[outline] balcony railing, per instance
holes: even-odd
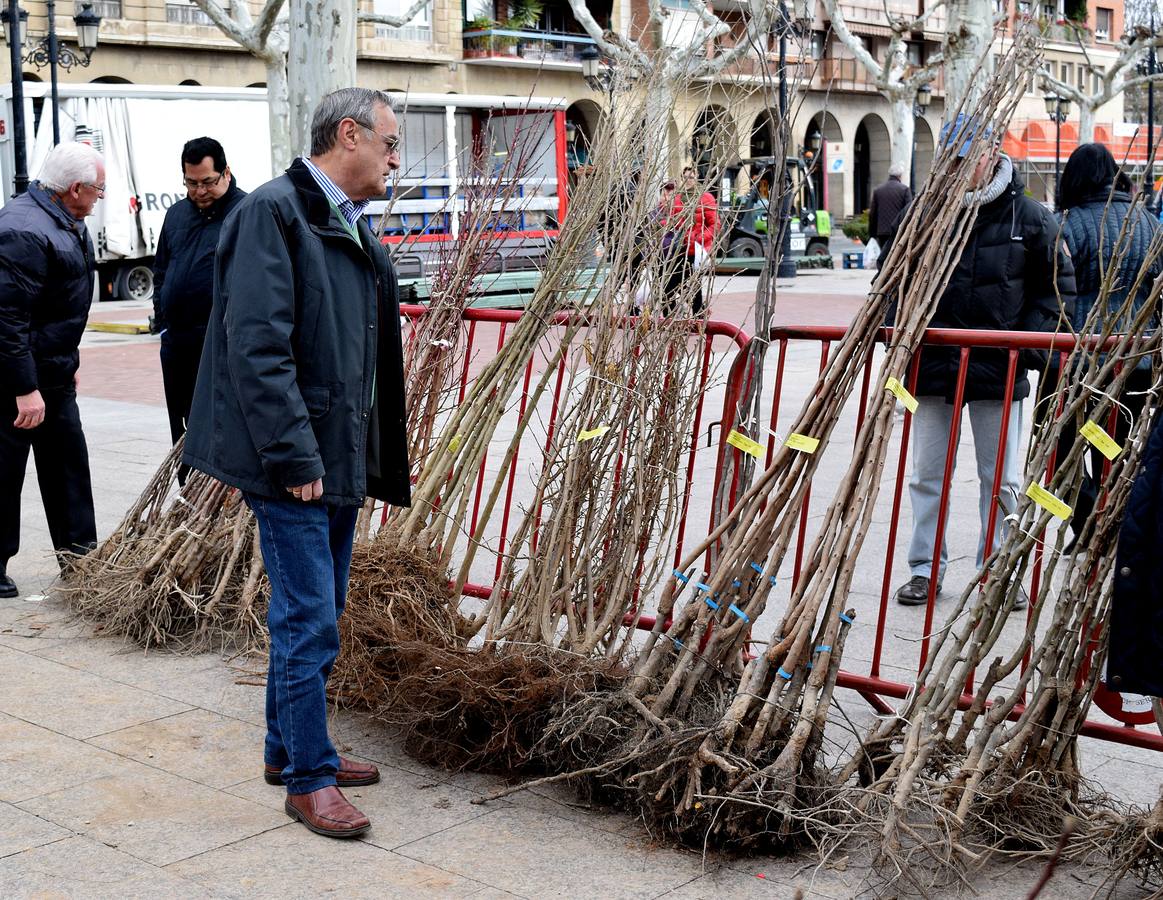
[[[166,21],[169,23],[189,25],[213,25],[212,20],[199,8],[191,4],[166,3]]]
[[[553,62],[580,63],[582,53],[587,47],[595,45],[593,39],[584,35],[537,31],[528,31],[499,28],[482,29],[463,32],[465,59],[501,58],[522,59],[540,64]]]
[[[847,58],[825,57],[819,61],[819,78],[824,85],[866,89],[872,90],[875,86],[872,76],[863,65],[853,58]]]
[[[92,12],[104,19],[120,19],[122,16],[122,5],[120,0],[84,0],[92,3]],[[81,0],[77,0],[76,5],[76,12],[80,13],[82,9],[82,4]]]

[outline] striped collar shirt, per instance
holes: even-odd
[[[303,162],[327,197],[345,219],[351,229],[356,229],[358,221],[369,201],[365,200],[360,202],[353,201],[317,166],[308,157],[301,157]]]

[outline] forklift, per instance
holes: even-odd
[[[732,258],[756,258],[764,256],[769,228],[769,211],[778,217],[779,193],[773,196],[772,187],[778,172],[778,159],[773,157],[739,159],[734,165],[727,167],[724,174],[732,182],[745,165],[749,169],[751,189],[745,196],[731,195],[730,203],[721,211],[727,237],[722,244],[725,256]],[[831,232],[830,214],[825,210],[820,209],[808,162],[798,157],[789,156],[786,160],[786,172],[791,184],[791,252],[794,257],[830,257],[829,243]],[[772,230],[778,227],[777,219],[772,221]],[[769,210],[773,202],[776,209]]]

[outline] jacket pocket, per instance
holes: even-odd
[[[301,387],[300,389],[308,414],[313,417],[324,416],[330,410],[330,389],[325,386],[311,386],[309,387]]]

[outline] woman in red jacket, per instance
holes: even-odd
[[[698,176],[694,167],[688,166],[682,171],[682,188],[675,200],[675,212],[681,214],[687,224],[684,252],[681,259],[677,260],[667,287],[667,294],[671,296],[680,289],[685,280],[693,277],[697,279],[697,285],[692,302],[692,312],[697,315],[702,312],[704,306],[701,270],[710,264],[719,222],[717,202],[711,193],[698,190]]]

